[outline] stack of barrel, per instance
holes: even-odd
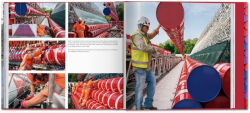
[[[192,109],[197,108],[195,109],[208,108],[219,108],[223,109],[230,108],[230,63],[218,63],[212,67],[205,64],[186,57],[177,87],[173,103],[172,104],[172,108],[175,109]]]
[[[105,37],[108,33],[108,29],[112,27],[112,25],[110,24],[98,24],[96,25],[87,25],[86,28],[86,33],[87,37],[96,37],[101,38]]]
[[[99,80],[96,84],[95,91],[94,89],[91,93],[91,99],[88,100],[86,104],[86,109],[122,109],[123,107],[123,77],[118,77],[114,78],[106,79]]]

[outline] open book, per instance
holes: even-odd
[[[6,2],[3,5],[2,25],[1,58],[2,63],[1,90],[2,109],[86,109],[146,110],[193,109],[205,110],[210,109],[247,109],[248,94],[247,87],[247,33],[248,17],[247,8],[248,4],[244,2],[158,2],[53,2]]]

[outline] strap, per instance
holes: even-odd
[[[61,87],[56,84],[55,85],[55,89],[53,89],[57,92],[58,92],[59,95],[63,90]]]
[[[149,63],[147,62],[142,62],[131,60],[132,63],[139,64],[143,64],[147,65]]]
[[[29,70],[27,69],[28,67],[30,69],[32,69],[32,67],[24,62],[23,65],[27,67],[27,68],[25,68],[25,69]]]

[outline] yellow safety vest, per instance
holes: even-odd
[[[136,35],[140,34],[138,35],[141,35],[146,45],[147,45],[151,42],[150,41],[148,42],[146,38],[147,37],[144,37],[138,30],[132,35],[131,39],[132,37],[132,41],[131,54],[132,60],[131,58],[132,65],[133,67],[142,68],[148,68],[148,63],[149,61],[148,56],[148,52],[143,51],[136,47],[137,46],[133,43],[133,39]]]

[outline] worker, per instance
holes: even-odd
[[[73,29],[76,33],[79,38],[83,38],[86,36],[84,35],[85,29],[85,23],[81,20],[83,19],[79,18],[77,23],[74,25],[73,24]]]
[[[82,102],[81,106],[84,107],[88,99],[89,99],[89,95],[93,89],[94,86],[93,77],[92,75],[89,76],[89,80],[87,84],[87,85],[84,96],[84,100]]]
[[[54,34],[52,32],[52,30],[49,26],[45,25],[37,25],[37,36],[41,36],[40,37],[42,36]]]
[[[48,80],[48,74],[40,74],[42,73],[32,74],[31,73],[26,76],[30,79],[31,83],[30,88],[30,94],[25,98],[29,100],[30,99],[34,97],[36,86],[39,85],[39,86],[46,83]]]
[[[36,59],[34,58],[36,57],[42,54],[43,54],[44,51],[42,50],[44,50],[48,47],[44,46],[43,48],[37,48],[37,49],[33,51],[34,50],[29,47],[28,46],[25,50],[25,54],[23,60],[20,65],[19,70],[32,70],[33,67],[32,66]]]
[[[79,80],[76,85],[74,90],[73,94],[76,94],[78,89],[80,85],[80,80]]]
[[[84,79],[84,83],[82,85],[82,90],[80,98],[79,103],[82,103],[82,101],[85,95],[85,91],[87,87],[87,79]]]
[[[76,26],[77,28],[78,23],[77,19],[74,23],[73,28],[72,26],[73,38],[77,37]]]
[[[132,44],[131,51],[131,55],[132,59],[131,60],[136,81],[135,96],[135,101],[136,109],[148,109],[152,110],[157,109],[157,108],[153,106],[153,99],[155,91],[156,81],[155,76],[152,70],[151,66],[152,54],[154,54],[158,51],[162,51],[160,48],[159,50],[155,47],[153,47],[150,40],[152,39],[159,33],[160,25],[158,25],[156,29],[154,29],[152,33],[148,33],[149,27],[150,27],[150,23],[149,19],[145,17],[141,17],[138,21],[138,28],[132,36],[131,38]],[[145,81],[147,82],[147,95],[144,104],[144,106],[142,105],[143,101],[143,92]]]
[[[34,95],[35,88],[34,85],[43,85],[47,83],[49,78],[48,74],[27,74],[28,77],[31,82],[31,90],[33,95],[30,99],[29,97],[30,100],[26,100],[29,96],[21,102],[21,106],[24,108],[28,108],[35,105],[40,104],[45,101],[48,97],[48,87],[46,87],[39,92],[38,94]],[[54,75],[55,77],[55,81],[54,92],[59,95],[64,95],[65,83],[65,74],[62,73],[58,73]],[[53,76],[52,74],[51,76]]]

